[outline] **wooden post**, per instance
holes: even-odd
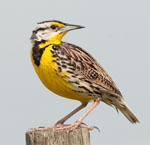
[[[39,131],[27,131],[26,134],[26,145],[90,145],[90,137],[89,130],[86,128],[76,128],[78,129],[70,130],[60,130],[55,131],[51,129]]]

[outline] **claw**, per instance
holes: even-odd
[[[97,126],[93,126],[95,130],[96,129],[100,134],[100,130]]]
[[[96,126],[89,126],[85,123],[82,122],[80,126],[83,125],[84,125],[91,128],[91,130],[96,129],[100,134],[100,129]]]

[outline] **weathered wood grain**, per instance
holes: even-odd
[[[79,129],[69,130],[63,130],[55,131],[51,129],[39,131],[30,131],[26,132],[26,145],[90,145],[90,137],[89,130],[86,128],[77,128]]]

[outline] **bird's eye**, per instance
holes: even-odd
[[[57,28],[55,27],[57,26],[53,25],[51,27],[53,30]]]

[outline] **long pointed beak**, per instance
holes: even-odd
[[[62,27],[59,29],[63,32],[65,32],[77,29],[86,28],[84,26],[76,25],[68,25],[63,27]]]

